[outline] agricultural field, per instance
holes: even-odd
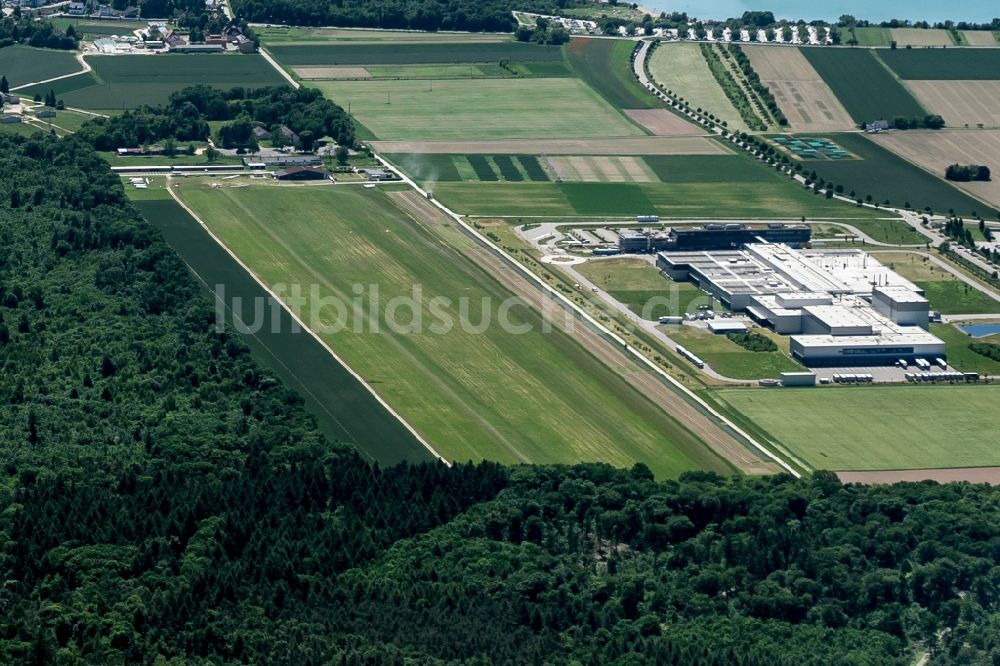
[[[1000,127],[1000,80],[911,80],[905,82],[906,87],[914,94],[921,104],[931,112],[942,116],[950,127],[976,127],[995,128]]]
[[[743,49],[764,85],[770,89],[782,111],[789,121],[788,130],[796,132],[817,132],[853,129],[856,124],[827,85],[799,49],[764,46],[744,46]]]
[[[783,351],[756,352],[745,349],[724,335],[716,335],[706,330],[692,326],[664,326],[663,330],[672,340],[688,349],[707,363],[711,369],[727,377],[736,379],[755,380],[765,378],[777,378],[781,372],[789,372],[802,371],[804,368]]]
[[[325,81],[313,83],[332,100],[345,108],[350,104],[353,115],[379,139],[466,140],[564,137],[585,138],[629,137],[642,135],[643,131],[611,107],[607,102],[578,79],[511,79],[419,81]]]
[[[165,103],[172,92],[191,85],[202,84],[225,89],[239,86],[248,87],[261,87],[285,84],[285,79],[259,55],[211,54],[92,56],[86,60],[93,68],[93,72],[28,89],[31,93],[38,92],[44,95],[51,87],[67,106],[91,110],[117,110],[136,107],[144,104],[155,105]]]
[[[517,62],[563,61],[563,47],[522,43],[509,40],[504,42],[398,43],[346,43],[299,45],[284,44],[272,46],[268,50],[281,64],[290,67],[304,66],[401,65],[464,63],[496,63],[502,60]]]
[[[601,217],[605,216],[628,217],[645,214],[655,214],[669,218],[774,219],[869,217],[884,216],[883,212],[854,207],[811,194],[780,179],[772,182],[760,181],[726,187],[718,182],[664,183],[438,183],[433,194],[452,209],[465,214],[484,217],[585,216]]]
[[[930,332],[946,343],[946,349],[948,364],[962,372],[977,372],[983,375],[1000,375],[1000,363],[987,357],[972,351],[968,346],[973,342],[984,342],[992,344],[1000,344],[1000,336],[991,336],[983,338],[974,338],[960,329],[956,325],[943,323],[937,324],[931,323]]]
[[[976,46],[995,47],[1000,46],[996,38],[994,33],[988,30],[966,30],[961,33],[967,43],[971,46]]]
[[[719,86],[700,51],[700,45],[693,43],[663,43],[655,50],[649,63],[649,67],[652,77],[660,86],[684,99],[692,109],[700,108],[713,114],[733,129],[745,128],[742,118]]]
[[[914,46],[912,47],[935,46],[953,46],[955,43],[949,31],[944,29],[898,28],[894,28],[890,30],[893,41],[896,41],[899,47]]]
[[[874,51],[869,49],[829,49],[805,48],[801,52],[831,89],[849,115],[858,123],[880,119],[890,119],[896,116],[914,117],[927,115],[925,111],[909,92],[877,59]],[[902,53],[906,51],[885,51],[885,53]]]
[[[1000,130],[975,131],[901,132],[878,135],[872,138],[879,145],[943,179],[946,166],[956,163],[988,165],[993,173],[1000,174]],[[995,209],[1000,209],[1000,179],[995,175],[991,181],[981,182],[955,183],[947,187],[956,187],[975,197],[991,204]],[[954,208],[965,216],[969,212],[967,203],[963,208]],[[980,214],[986,217],[986,210],[980,210]],[[985,204],[978,207],[985,209]]]
[[[287,311],[272,305],[279,314],[278,327],[265,326],[259,331],[241,336],[261,365],[298,392],[322,431],[333,440],[353,445],[367,458],[383,465],[433,460],[432,456],[398,420],[392,417],[376,399],[311,336],[296,332]],[[243,307],[239,313],[227,308],[225,323],[230,330],[240,330],[233,325],[237,319],[246,322],[254,321],[257,298],[264,302],[270,297],[251,276],[221,247],[213,240],[201,225],[170,197],[163,178],[155,178],[145,191],[126,186],[126,192],[146,220],[162,232],[172,248],[205,285],[224,285],[231,308]]]
[[[989,212],[989,207],[935,175],[927,172],[893,153],[882,146],[883,137],[890,135],[876,135],[875,140],[860,134],[836,134],[829,137],[861,159],[836,161],[826,160],[803,161],[804,172],[815,170],[819,177],[843,186],[846,195],[865,200],[870,195],[875,203],[883,204],[888,200],[891,206],[910,207],[922,210],[929,206],[935,213],[945,213],[952,209],[961,215],[969,215],[974,212],[985,215]],[[908,136],[927,136],[926,132],[907,132],[891,133],[891,137]]]
[[[0,49],[0,73],[6,77],[12,89],[23,85],[81,71],[82,66],[75,58],[73,53],[68,51],[36,48],[16,44]]]
[[[730,150],[717,141],[704,137],[642,137],[567,139],[562,138],[452,141],[375,141],[371,143],[378,152],[393,153],[448,154],[531,154],[558,155],[718,155],[733,154]]]
[[[840,471],[918,469],[993,466],[1000,465],[1000,451],[992,435],[1000,426],[1000,410],[985,408],[1000,400],[1000,385],[981,386],[941,385],[937,386],[916,386],[783,389],[771,391],[728,389],[715,392],[715,396],[735,409],[815,469]]]
[[[907,80],[991,80],[1000,78],[1000,49],[908,49],[879,51],[879,57],[901,78]]]
[[[695,311],[699,305],[708,304],[709,296],[690,282],[675,282],[665,278],[651,263],[643,259],[615,257],[609,259],[591,260],[575,266],[575,270],[600,288],[610,296],[628,307],[632,312],[653,322],[662,316],[676,316]],[[651,307],[647,305],[656,298],[656,304]],[[672,303],[663,303],[665,298]]]
[[[890,46],[892,40],[892,36],[889,29],[875,26],[869,26],[865,27],[858,27],[853,30],[854,36],[859,46],[864,47],[875,47]],[[849,34],[843,38],[846,42],[849,38]]]
[[[635,78],[632,71],[630,56],[636,45],[633,40],[612,40],[600,38],[573,38],[565,48],[566,59],[572,71],[600,94],[613,106],[620,109],[651,109],[662,108],[662,103],[641,85]]]
[[[329,305],[322,309],[307,302],[300,312],[340,356],[444,456],[453,460],[495,460],[503,462],[565,463],[601,460],[623,467],[642,460],[661,477],[706,465],[717,470],[726,468],[675,421],[569,337],[557,331],[543,333],[539,316],[523,304],[500,310],[510,294],[486,272],[442,240],[432,225],[417,224],[399,208],[413,194],[392,188],[246,186],[216,188],[185,182],[180,191],[186,202],[239,257],[268,283],[314,285]],[[362,285],[371,299],[370,285],[377,285],[383,318],[358,320],[349,305],[356,296],[352,285]],[[413,303],[391,320],[388,302],[398,297]],[[417,332],[392,331],[391,321],[419,327]],[[500,325],[501,316],[507,316],[511,326]]]
[[[634,156],[546,156],[543,161],[555,175],[555,180],[565,182],[622,183],[643,183],[658,182],[658,177],[649,167],[643,158]]]
[[[442,43],[448,42],[483,43],[510,41],[509,33],[478,33],[474,34],[462,33],[405,31],[340,28],[305,27],[271,25],[264,27],[255,26],[254,31],[265,45],[283,43],[316,45],[325,43],[352,42],[374,42],[405,43],[417,42]]]
[[[697,183],[701,182],[730,183],[752,183],[761,182],[772,183],[785,180],[743,153],[727,155],[678,155],[646,156],[642,158],[660,181],[671,183]]]
[[[401,168],[408,176],[425,185],[430,185],[443,181],[482,181],[486,182],[501,181],[517,182],[530,181],[544,182],[550,180],[549,175],[539,162],[539,158],[532,155],[485,155],[481,154],[461,155],[429,154],[386,154],[384,157]]]

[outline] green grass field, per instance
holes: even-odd
[[[655,267],[645,260],[633,258],[615,258],[589,261],[576,266],[576,270],[616,300],[624,304],[636,314],[653,322],[662,316],[676,316],[697,310],[697,306],[708,303],[709,296],[690,282],[675,282],[664,277]]]
[[[350,104],[352,114],[380,139],[473,140],[516,138],[548,138],[555,136],[570,138],[598,138],[640,136],[644,133],[584,84],[576,79],[559,78],[555,79],[483,79],[427,81],[321,81],[312,83],[345,109]]]
[[[655,213],[663,217],[686,218],[780,219],[878,217],[886,213],[825,199],[778,179],[724,187],[717,182],[673,183],[503,183],[441,182],[434,189],[435,196],[451,208],[464,214],[493,217],[572,216],[631,216]]]
[[[977,289],[955,278],[930,281],[916,281],[917,286],[923,289],[932,309],[937,310],[943,314],[987,314],[1000,313],[1000,302],[996,301]]]
[[[890,30],[886,28],[876,27],[859,27],[854,29],[854,35],[858,45],[864,47],[873,47],[888,46],[891,44],[892,38]],[[849,39],[850,33],[845,31],[844,36],[845,41]]]
[[[82,67],[70,51],[35,48],[21,45],[15,45],[0,49],[0,73],[6,77],[10,86],[15,87],[80,71]]]
[[[852,227],[856,228],[876,241],[886,243],[901,245],[912,245],[925,244],[928,239],[903,220],[888,219],[882,220],[860,220],[849,223]]]
[[[859,123],[881,119],[890,119],[898,115],[908,117],[923,116],[927,113],[905,87],[896,80],[870,49],[847,49],[803,48],[801,51],[828,85],[852,118]]]
[[[1000,386],[941,385],[937,386],[873,386],[834,388],[757,390],[721,390],[714,394],[814,468],[840,471],[967,467],[1000,465],[1000,452],[993,435],[1000,427],[1000,411],[992,408],[1000,398]]]
[[[930,332],[945,342],[948,363],[959,371],[968,372],[977,372],[983,375],[1000,375],[1000,363],[989,358],[974,352],[968,347],[971,342],[985,342],[995,344],[1000,344],[1000,336],[992,336],[978,339],[972,337],[958,328],[953,324],[930,324]]]
[[[133,30],[146,27],[145,21],[99,20],[87,20],[76,18],[57,18],[50,19],[57,28],[64,30],[72,24],[77,34],[93,38],[116,35],[122,36],[131,35]]]
[[[506,41],[489,43],[473,42],[461,43],[343,43],[294,45],[290,44],[277,44],[269,47],[269,51],[284,66],[324,65],[389,65],[463,63],[494,63],[503,60],[515,62],[548,61],[561,61],[563,57],[562,47]]]
[[[277,327],[266,326],[253,333],[243,333],[233,326],[236,318],[246,322],[254,322],[256,303],[267,301],[268,295],[238,263],[210,237],[203,227],[168,195],[163,178],[155,178],[147,190],[137,190],[126,185],[126,191],[146,220],[160,231],[170,245],[204,285],[224,285],[226,298],[225,325],[230,332],[236,330],[265,370],[278,377],[301,396],[307,409],[314,415],[321,430],[333,440],[356,446],[363,455],[384,465],[433,460],[432,456],[398,420],[392,417],[378,401],[312,337],[295,331],[291,317],[283,309],[272,306],[279,315]]]
[[[489,42],[510,41],[509,33],[480,33],[476,34],[440,32],[425,32],[344,28],[303,27],[280,25],[254,26],[255,32],[264,44],[307,44],[373,42],[421,42],[434,43],[457,42],[467,43],[474,42]]]
[[[176,54],[172,55],[100,56],[87,58],[94,70],[91,74],[68,78],[53,85],[42,85],[28,90],[45,94],[51,87],[66,105],[91,110],[116,110],[136,107],[143,104],[157,105],[165,103],[172,92],[191,85],[202,84],[227,89],[238,86],[250,88],[281,85],[287,82],[260,55],[210,54]]]
[[[878,54],[900,78],[912,80],[983,80],[1000,79],[1000,49],[904,49],[883,51]]]
[[[307,294],[313,284],[321,297],[351,303],[355,296],[353,285],[377,285],[383,312],[395,297],[413,298],[423,320],[421,333],[392,333],[384,317],[377,333],[347,310],[344,330],[331,330],[338,308],[304,305],[301,316],[318,327],[330,345],[425,437],[450,459],[488,459],[509,462],[565,463],[602,460],[623,467],[642,460],[661,476],[671,476],[689,468],[725,466],[678,424],[563,333],[543,333],[538,315],[521,304],[509,308],[509,322],[531,328],[519,334],[499,324],[500,306],[510,295],[492,277],[453,248],[448,242],[473,243],[458,232],[417,224],[394,204],[393,196],[405,196],[404,192],[341,187],[294,187],[260,186],[220,188],[186,182],[181,187],[182,196],[222,239],[268,283],[300,284]],[[396,321],[413,323],[411,312],[404,308]],[[478,331],[458,324],[463,319],[471,326],[492,322]],[[463,297],[469,316],[459,317]],[[415,284],[423,291],[413,297]],[[455,325],[443,326],[446,317]]]
[[[855,197],[864,199],[870,194],[874,202],[882,204],[888,199],[893,206],[904,207],[908,202],[912,208],[923,209],[928,206],[937,213],[943,213],[952,209],[961,215],[969,215],[973,212],[992,216],[987,206],[943,180],[923,170],[860,134],[838,134],[830,136],[845,148],[862,159],[837,161],[829,160],[803,162],[805,173],[815,170],[819,176],[836,184],[843,185],[845,194],[855,193]]]
[[[566,58],[573,72],[617,108],[622,109],[659,108],[663,105],[636,80],[632,70],[630,57],[636,43],[630,40],[586,39],[579,38],[571,40],[566,49]]]
[[[654,80],[664,88],[684,99],[692,109],[700,108],[715,115],[733,129],[746,129],[739,113],[728,99],[713,75],[700,51],[700,45],[693,43],[661,44],[654,53],[649,63],[650,71]]]
[[[690,326],[665,326],[664,330],[670,338],[687,348],[704,361],[715,371],[725,376],[736,379],[755,380],[765,378],[778,378],[781,372],[789,372],[802,371],[804,368],[793,360],[787,353],[782,351],[760,352],[749,351],[729,339],[724,335],[717,335],[707,331]]]
[[[665,182],[682,183],[714,182],[723,183],[748,183],[785,181],[773,171],[743,153],[729,155],[645,155],[643,159],[661,181]]]

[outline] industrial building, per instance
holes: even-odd
[[[929,323],[929,305],[921,289],[859,250],[805,251],[778,244],[754,243],[737,250],[688,252],[662,252],[657,255],[657,267],[674,280],[690,280],[735,311],[745,311],[756,321],[790,337],[791,355],[804,364],[814,366],[858,366],[887,365],[904,361],[945,359],[945,344],[926,330]]]
[[[622,230],[619,234],[619,248],[622,253],[647,253],[667,251],[722,250],[737,248],[747,244],[762,242],[780,243],[793,247],[802,247],[810,241],[811,231],[807,225],[790,225],[783,223],[771,223],[764,225],[750,225],[738,223],[710,223],[701,226],[679,227],[654,230]]]
[[[311,181],[328,180],[330,175],[321,169],[313,167],[291,167],[286,169],[274,172],[274,178],[277,180],[302,181]]]

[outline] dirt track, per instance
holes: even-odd
[[[838,472],[837,475],[843,483],[858,483],[872,485],[931,480],[943,483],[959,481],[967,481],[973,483],[988,483],[992,485],[1000,485],[1000,467],[985,467],[981,468],[964,468],[942,469],[878,471],[862,472]]]
[[[786,116],[793,131],[816,132],[853,129],[856,125],[839,101],[798,48],[778,48],[770,46],[745,46],[744,49],[763,84],[770,88],[779,106]]]
[[[732,151],[706,137],[639,137],[608,139],[535,139],[476,141],[375,141],[371,144],[378,152],[389,153],[461,154],[524,154],[573,155],[693,155],[728,154]]]
[[[483,268],[508,289],[539,311],[549,314],[555,327],[566,331],[595,356],[694,434],[719,456],[728,461],[745,474],[772,474],[780,471],[777,465],[761,460],[749,449],[651,373],[639,367],[627,357],[612,343],[575,319],[572,314],[552,305],[543,292],[501,258],[475,242],[461,232],[445,214],[415,192],[407,191],[390,194],[398,205],[429,228],[446,242]]]
[[[944,175],[947,166],[954,163],[987,165],[994,174],[1000,174],[1000,130],[957,130],[953,131],[913,131],[888,133],[872,136],[876,142],[940,177]],[[996,206],[1000,206],[1000,178],[995,177],[987,182],[953,183],[971,194]]]

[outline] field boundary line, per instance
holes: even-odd
[[[377,153],[372,154],[405,182],[456,222],[478,242],[502,258],[536,285],[565,307],[569,307],[580,318],[621,347],[624,352],[665,380],[684,397],[701,409],[703,413],[713,418],[743,439],[756,450],[775,462],[794,477],[801,478],[802,474],[782,458],[759,442],[752,436],[697,395],[627,342],[563,294],[549,285],[544,280],[466,222],[463,217],[448,208],[435,198],[428,197],[427,192],[398,168]]]
[[[297,89],[301,88],[301,84],[297,81],[282,67],[278,63],[268,51],[265,47],[261,46],[259,49],[260,54],[282,77],[286,79],[293,88]]]
[[[190,207],[186,205],[171,187],[172,178],[167,176],[167,190],[173,200],[185,210],[226,253],[258,283],[292,318],[303,330],[308,332],[319,344],[375,398],[386,411],[398,420],[434,457],[447,466],[451,467],[452,463],[434,449],[429,443],[354,370],[314,331],[300,318],[298,314],[289,309],[283,300],[218,237]]]

